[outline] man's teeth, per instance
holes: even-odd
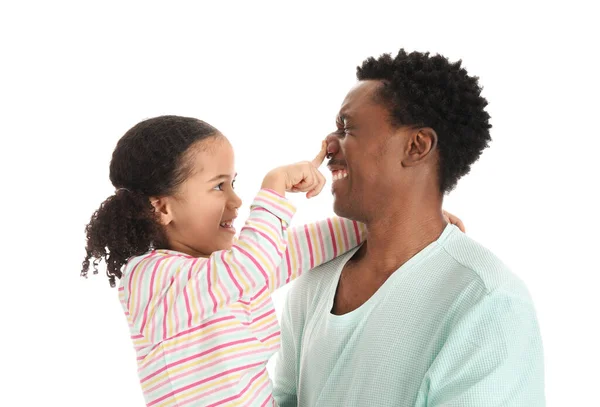
[[[342,179],[347,177],[348,175],[347,171],[345,170],[336,170],[332,172],[332,177],[333,181],[341,180]]]

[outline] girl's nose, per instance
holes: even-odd
[[[231,200],[230,201],[230,206],[235,209],[237,215],[237,211],[242,205],[242,201],[240,197],[234,192],[233,191],[233,196]]]

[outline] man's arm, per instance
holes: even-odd
[[[529,298],[509,292],[498,290],[488,294],[463,317],[452,330],[424,379],[419,393],[417,405],[453,407],[511,406],[536,407],[545,406],[543,352],[541,338],[533,305]]]

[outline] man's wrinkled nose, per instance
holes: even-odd
[[[329,158],[333,157],[338,153],[340,149],[339,138],[336,134],[332,133],[332,134],[328,135],[325,140],[327,144],[327,157]]]

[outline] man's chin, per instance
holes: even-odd
[[[335,214],[340,217],[350,219],[352,219],[353,213],[350,206],[348,201],[346,199],[334,197],[333,209]]]

